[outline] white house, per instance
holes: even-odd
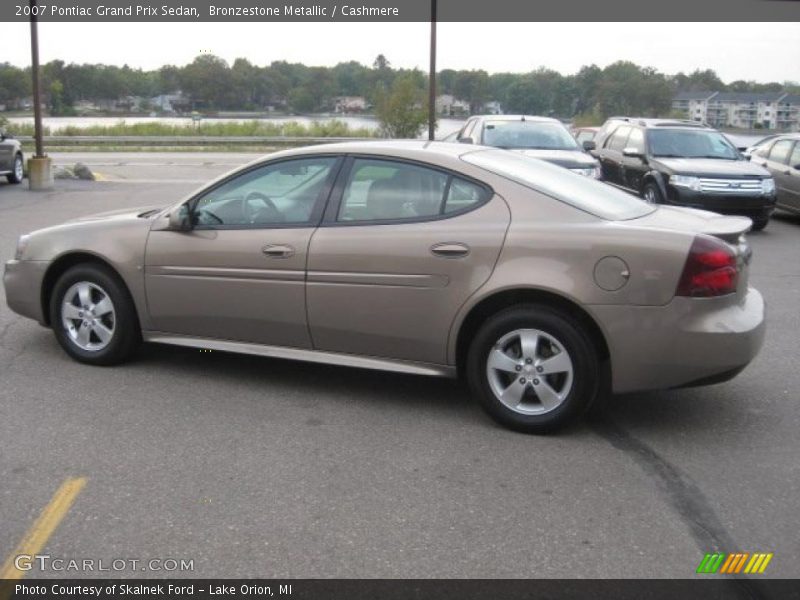
[[[357,113],[365,111],[367,107],[367,103],[366,98],[359,96],[342,96],[334,98],[334,111],[338,113]]]

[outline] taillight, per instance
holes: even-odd
[[[675,294],[679,296],[702,297],[711,297],[729,294],[736,291],[738,278],[737,259],[733,250],[725,243],[710,237],[697,236],[691,247]]]

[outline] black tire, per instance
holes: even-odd
[[[18,169],[17,165],[22,165],[23,159],[21,154],[17,154],[15,157],[14,163],[12,167],[12,171],[8,176],[7,174],[7,179],[10,184],[18,184],[22,182],[22,177],[18,177],[17,174]],[[22,168],[18,170],[22,173]]]
[[[769,216],[762,216],[758,217],[751,218],[753,223],[751,230],[754,231],[762,231],[768,225],[769,221]]]
[[[64,350],[75,360],[88,364],[104,366],[118,364],[127,360],[135,353],[141,340],[141,334],[134,304],[127,289],[118,276],[109,269],[101,265],[89,263],[85,263],[71,267],[60,276],[52,291],[49,307],[50,322],[56,338]],[[72,287],[81,282],[88,282],[107,294],[113,305],[113,312],[111,316],[113,333],[102,349],[90,350],[79,347],[69,334],[62,321],[61,308],[63,303],[69,299],[64,297]]]
[[[664,199],[660,189],[656,182],[652,181],[649,181],[643,186],[641,195],[648,203],[655,204],[663,204]],[[652,202],[649,198],[652,198]]]
[[[508,308],[489,318],[481,327],[471,343],[467,361],[467,378],[471,391],[482,407],[494,420],[508,428],[525,433],[541,434],[556,431],[578,420],[590,406],[598,394],[601,383],[597,352],[579,323],[566,314],[543,305],[527,304]],[[566,395],[556,407],[539,414],[524,414],[508,407],[493,393],[487,370],[489,354],[500,340],[518,330],[536,329],[556,339],[566,351],[572,365],[572,382],[570,387],[562,389]],[[543,377],[534,373],[529,375],[526,399],[532,393],[534,377]],[[516,380],[516,376],[508,372],[509,381]],[[535,397],[532,406],[535,411]]]

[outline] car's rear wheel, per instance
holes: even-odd
[[[8,182],[12,184],[17,184],[22,182],[24,176],[23,157],[18,153],[15,157],[14,162],[11,173],[7,177]]]
[[[545,433],[557,430],[573,422],[585,412],[598,393],[599,380],[598,359],[592,343],[575,320],[564,313],[540,305],[521,305],[504,310],[488,319],[479,330],[470,347],[467,367],[468,381],[472,391],[486,412],[499,423],[514,430],[530,433]]]
[[[135,351],[141,338],[134,306],[126,289],[116,275],[102,266],[91,264],[81,264],[68,269],[56,282],[50,300],[50,321],[57,339],[66,352],[73,358],[81,362],[98,365],[110,365],[126,361]]]
[[[663,204],[663,197],[661,191],[656,183],[652,181],[646,183],[642,189],[642,196],[645,201],[650,204]]]

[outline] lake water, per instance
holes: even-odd
[[[61,129],[68,127],[84,128],[95,125],[111,126],[123,121],[129,124],[159,122],[164,124],[191,127],[193,123],[191,117],[137,117],[43,117],[43,125],[55,134]],[[291,122],[306,124],[336,120],[344,122],[352,129],[364,128],[375,131],[380,127],[376,117],[359,116],[316,115],[318,116],[297,116],[254,118],[204,118],[202,122],[230,122],[241,123],[255,120],[269,122],[277,124]],[[439,139],[462,128],[464,120],[448,118],[439,118],[436,136]],[[762,135],[731,133],[726,134],[736,146],[743,147],[751,145],[772,132],[766,131]],[[33,124],[33,117],[16,117],[7,119],[12,123]],[[427,137],[427,127],[419,137],[423,139]]]
[[[75,127],[82,128],[98,125],[112,126],[122,121],[129,124],[157,122],[172,125],[191,127],[193,123],[191,117],[140,117],[42,117],[43,126],[48,127],[54,134],[66,127]],[[257,118],[204,118],[202,122],[223,122],[236,123],[249,122],[254,120],[280,124],[280,123],[295,122],[302,124],[308,124],[316,122],[328,122],[334,120],[345,122],[352,129],[365,128],[371,130],[376,130],[380,127],[377,118],[366,116],[350,116],[320,115],[318,116],[296,116]],[[444,118],[438,119],[437,137],[444,136],[457,130],[463,125],[463,120]],[[9,123],[33,124],[33,117],[15,117],[9,119]],[[425,131],[421,138],[427,137],[427,127]]]

